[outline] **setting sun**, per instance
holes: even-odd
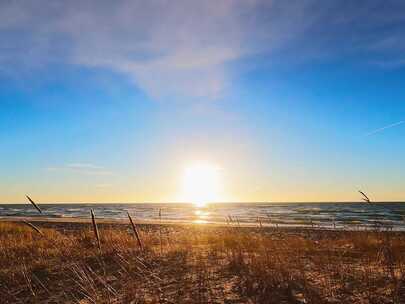
[[[186,168],[184,171],[182,179],[182,200],[187,202],[191,202],[197,206],[201,207],[205,205],[210,202],[220,201],[221,182],[220,173],[220,169],[214,165],[203,163],[197,163],[199,164],[194,164]]]

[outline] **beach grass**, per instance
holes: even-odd
[[[237,226],[218,227],[199,225],[136,225],[137,239],[131,225],[97,223],[98,239],[92,223],[54,223],[38,222],[34,225],[41,233],[23,223],[1,222],[0,227],[0,289],[1,303],[208,303],[405,303],[405,234],[400,232],[379,231],[329,231],[305,229],[246,228]]]

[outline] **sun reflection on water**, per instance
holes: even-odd
[[[198,224],[206,224],[210,221],[208,221],[210,213],[209,211],[201,209],[196,209],[194,212],[194,214],[196,218],[193,222],[193,223]]]

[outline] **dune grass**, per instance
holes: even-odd
[[[405,269],[405,234],[382,231],[328,231],[312,230],[227,227],[136,225],[138,236],[142,243],[141,248],[130,225],[116,225],[98,224],[100,249],[91,224],[36,223],[41,234],[23,223],[0,223],[0,303],[208,303],[405,303],[404,273]]]

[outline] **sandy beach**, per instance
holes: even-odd
[[[3,303],[245,303],[401,303],[405,300],[404,271],[405,234],[400,232],[376,231],[332,231],[300,228],[284,229],[252,227],[179,224],[136,223],[137,240],[129,221],[96,220],[98,237],[90,220],[9,218],[0,221],[0,293]],[[30,226],[20,220],[27,221],[35,226]]]
[[[383,304],[405,304],[405,1],[324,1],[236,0],[70,1],[0,0],[0,304]]]

